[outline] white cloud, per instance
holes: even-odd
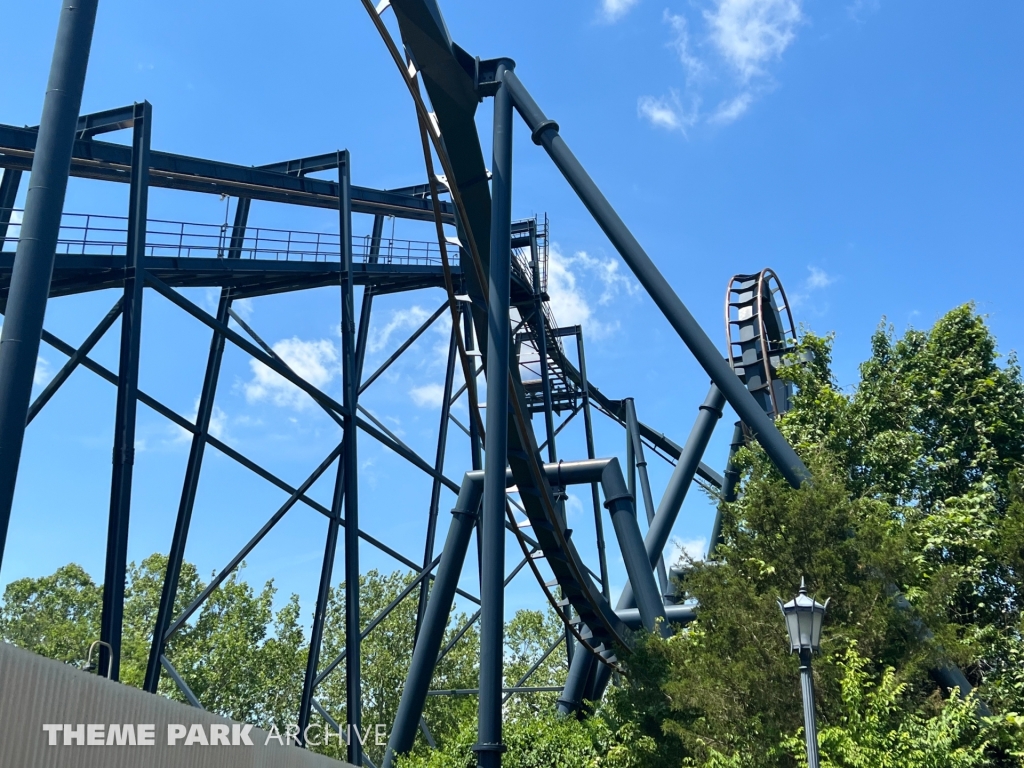
[[[234,300],[232,307],[238,316],[247,321],[251,318],[254,312],[254,306],[252,300],[249,298]]]
[[[812,294],[829,286],[836,282],[838,278],[829,274],[824,270],[812,265],[808,265],[808,275],[798,290],[788,292],[787,296],[792,307],[809,310],[814,314],[823,314],[828,308],[827,302],[821,307],[811,303]]]
[[[666,559],[666,565],[671,568],[681,562],[696,561],[703,560],[706,556],[708,542],[707,538],[703,537],[685,540],[674,537],[671,541],[671,548],[669,556]]]
[[[615,22],[622,18],[639,0],[602,0],[601,14],[604,19],[609,22]]]
[[[686,18],[681,15],[672,14],[666,9],[663,15],[663,20],[672,27],[675,36],[669,44],[676,52],[687,73],[687,82],[691,81],[704,73],[705,69],[704,63],[691,52],[689,30]]]
[[[416,405],[420,407],[429,408],[440,408],[443,402],[444,396],[444,388],[441,384],[431,383],[422,386],[413,388],[409,393]]]
[[[810,274],[805,283],[809,289],[815,289],[824,288],[835,282],[835,278],[829,275],[823,270],[814,266],[807,266]]]
[[[39,386],[45,386],[53,377],[53,373],[49,362],[40,355],[37,359],[33,379],[33,384]]]
[[[713,115],[709,118],[709,122],[720,124],[727,124],[733,122],[745,113],[751,104],[753,99],[752,95],[748,90],[735,97],[720,104]]]
[[[668,96],[656,97],[647,95],[639,97],[637,107],[638,115],[657,127],[669,130],[677,130],[685,135],[688,128],[695,124],[697,119],[699,102],[695,102],[693,107],[689,113],[684,110],[677,91],[673,88]]]
[[[568,257],[554,244],[550,250],[548,277],[548,290],[551,312],[560,325],[581,325],[597,337],[610,333],[618,327],[618,321],[607,323],[598,319],[581,283],[581,277],[588,282],[596,279],[602,288],[596,304],[607,306],[622,293],[631,296],[638,293],[639,287],[633,280],[620,271],[620,263],[614,258],[599,258],[582,251]]]
[[[320,389],[324,389],[339,372],[337,349],[330,340],[305,341],[295,337],[277,342],[272,347],[275,353],[301,378]],[[252,380],[243,386],[247,401],[251,403],[268,400],[276,405],[301,410],[311,404],[312,400],[294,385],[257,360],[249,360],[253,375]]]
[[[747,112],[757,97],[774,87],[768,68],[771,62],[778,60],[795,39],[797,27],[804,19],[800,0],[712,0],[712,7],[701,14],[703,25],[698,29],[683,15],[664,11],[663,20],[673,30],[667,46],[675,52],[684,69],[686,85],[683,97],[673,88],[667,97],[641,96],[638,101],[638,115],[656,127],[686,133],[689,128],[700,123],[726,125],[738,119]],[[726,91],[716,99],[719,107],[708,113],[701,113],[704,92],[712,88]],[[702,57],[696,52],[707,46],[718,56]],[[682,108],[683,101],[690,105],[689,109]]]
[[[15,226],[21,224],[23,220],[23,211],[19,210],[13,210],[11,214],[9,222],[11,226]]]
[[[406,309],[402,309],[393,311],[390,319],[384,327],[379,329],[371,328],[366,346],[370,352],[377,352],[385,348],[392,334],[399,330],[406,329],[415,329],[430,317],[430,313],[417,305]]]
[[[711,40],[722,55],[736,70],[744,81],[763,74],[765,64],[774,59],[778,59],[795,38],[795,28],[803,19],[799,0],[716,0],[715,8],[703,14],[711,29]]]

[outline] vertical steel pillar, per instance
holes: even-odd
[[[722,501],[728,503],[736,500],[736,490],[739,480],[739,472],[734,460],[735,454],[744,443],[744,435],[742,422],[736,422],[730,446],[727,465],[724,474],[724,485],[722,491]],[[708,555],[711,560],[717,546],[721,543],[722,513],[720,505],[716,510],[716,514],[710,539]]]
[[[534,142],[543,147],[654,302],[699,363],[722,392],[741,418],[751,429],[779,471],[793,487],[797,487],[811,475],[792,447],[723,358],[721,352],[700,326],[560,136],[557,123],[547,118],[516,76],[510,72],[504,83],[511,93],[516,107],[531,130]]]
[[[143,689],[152,693],[157,693],[162,666],[161,658],[166,640],[165,636],[169,625],[174,617],[174,606],[205,452],[206,442],[212,416],[225,344],[225,337],[215,330],[212,336],[196,419],[197,431],[193,434],[165,576]],[[227,258],[240,258],[250,207],[250,199],[238,198]],[[221,293],[217,311],[217,320],[227,326],[232,302],[230,288],[223,288]]]
[[[3,171],[3,176],[0,182],[0,251],[3,250],[4,245],[20,185],[23,171],[8,168]]]
[[[347,411],[344,420],[345,449],[339,461],[344,465],[345,544],[346,616],[346,695],[348,724],[358,732],[361,726],[361,634],[359,594],[360,590],[357,437],[357,412],[359,381],[356,371],[356,341],[355,336],[351,204],[351,165],[348,150],[339,153],[339,182],[340,231],[342,263],[342,334],[343,404]],[[362,764],[362,746],[358,738],[350,738],[348,746],[347,760],[357,766]]]
[[[0,337],[0,566],[3,558],[38,353],[82,97],[97,9],[98,0],[77,0],[63,3],[29,184],[20,236],[12,273],[5,319]]]
[[[437,446],[434,466],[436,474],[433,479],[424,553],[423,567],[427,568],[433,560],[437,522],[442,486],[441,479],[446,451],[450,409],[458,348],[457,343],[457,327],[453,327],[448,354]],[[418,637],[425,613],[429,591],[429,580],[425,578],[421,585],[414,638]]]
[[[582,327],[577,324],[576,331],[578,358],[583,389],[583,403],[588,459],[595,459],[595,448],[592,417],[583,338]],[[600,495],[597,482],[591,484],[598,552],[602,585],[602,591],[606,599],[610,599],[610,587],[601,508]]]
[[[633,448],[647,520],[649,526],[653,523],[655,511],[640,431],[633,398],[626,398],[624,402],[627,427]],[[656,566],[659,584],[662,594],[667,594],[669,584],[663,555],[659,555]]]
[[[479,703],[478,716],[478,740],[474,747],[480,768],[500,768],[504,749],[502,735],[505,534],[507,445],[509,412],[510,333],[509,305],[510,301],[512,170],[512,102],[503,80],[513,63],[507,60],[498,64],[496,78],[499,85],[494,97],[490,266],[488,278],[488,334],[485,474],[480,534],[482,552]]]
[[[548,460],[551,464],[557,461],[552,395],[548,363],[547,342],[547,326],[543,311],[540,281],[540,271],[536,222],[531,220],[529,228],[531,247],[534,309],[538,331],[538,355],[540,359],[540,365],[545,421]]]
[[[109,646],[101,646],[100,673],[119,680],[119,672],[134,456],[145,262],[152,109],[148,101],[135,105],[134,118],[130,193],[119,369],[113,452],[113,462],[101,625],[101,639]]]
[[[356,374],[356,333],[354,315],[354,295],[352,273],[352,244],[349,152],[343,150],[338,157],[339,181],[339,225],[341,256],[341,310],[343,393],[343,404],[347,411],[343,418],[343,447],[340,455],[326,540],[317,600],[311,632],[309,650],[299,711],[298,725],[302,734],[310,720],[337,547],[343,504],[345,513],[345,530],[346,686],[349,733],[359,730],[361,722],[361,703],[359,591],[356,426],[355,417],[359,383]],[[362,745],[357,737],[348,739],[348,760],[357,766],[362,764]]]
[[[473,470],[483,470],[482,442],[478,423],[476,418],[470,413],[469,425],[471,454],[471,466]],[[466,303],[463,307],[463,335],[467,352],[475,352],[474,339],[474,330],[473,319],[470,305]],[[472,395],[467,402],[479,402],[477,395],[477,383],[475,362],[470,366],[472,377],[467,383],[467,391]]]

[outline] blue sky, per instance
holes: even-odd
[[[1024,311],[1013,297],[1024,234],[1024,54],[1020,45],[1024,8],[1019,3],[961,4],[883,0],[828,3],[817,0],[588,0],[505,4],[449,0],[442,5],[452,37],[476,56],[513,56],[519,75],[711,337],[723,341],[723,298],[729,276],[772,266],[793,296],[797,320],[817,332],[836,332],[836,370],[843,385],[852,384],[872,331],[884,317],[901,329],[927,326],[951,307],[972,300],[988,317],[1004,353],[1021,348]],[[421,182],[424,174],[413,110],[394,67],[359,2],[137,2],[102,0],[82,110],[94,111],[146,99],[154,104],[154,148],[249,165],[347,148],[352,152],[354,183],[385,188]],[[515,142],[514,215],[549,214],[554,248],[551,291],[557,319],[585,325],[590,376],[611,397],[635,396],[640,417],[682,443],[708,382],[520,122]],[[115,390],[81,369],[29,429],[1,583],[48,572],[74,559],[101,580]],[[330,452],[338,430],[317,408],[229,347],[214,420],[218,436],[296,485]],[[206,574],[220,567],[283,501],[283,494],[211,450],[201,484],[187,556]],[[140,406],[130,559],[168,549],[188,446],[178,428]],[[338,394],[338,291],[254,300],[244,308],[256,329],[317,384]],[[194,413],[209,341],[207,330],[154,294],[146,294],[141,388],[189,417]],[[420,558],[430,481],[366,437],[361,441],[363,527],[415,559]],[[364,403],[424,456],[432,456],[447,330],[441,322],[366,397]],[[0,80],[0,123],[38,123],[60,4],[49,2],[6,5],[8,76]],[[249,580],[274,579],[283,594],[297,591],[310,611],[322,557],[323,518],[297,507],[248,560]],[[373,370],[444,297],[438,290],[377,300],[367,370]],[[111,293],[51,301],[46,326],[72,343],[80,341],[116,299]],[[150,217],[221,224],[224,200],[154,189]],[[127,205],[125,188],[73,179],[66,210],[123,215]],[[251,224],[336,232],[332,213],[254,204]],[[710,531],[711,506],[692,492],[674,535],[697,550]],[[540,594],[525,572],[509,591],[509,608],[540,606]],[[598,455],[622,454],[622,430],[599,419]],[[467,447],[454,430],[445,473],[457,479],[468,465]],[[708,463],[722,467],[733,416],[727,413],[709,451]],[[582,424],[568,428],[558,447],[564,459],[583,457]],[[589,501],[569,503],[577,540],[588,530]],[[117,326],[96,350],[95,359],[116,368]],[[44,347],[38,378],[44,382],[65,359]],[[429,228],[399,223],[394,236],[428,240]],[[398,564],[363,547],[364,565],[390,570]],[[655,496],[660,496],[669,467],[651,457]],[[209,308],[216,294],[194,290],[188,296]],[[486,145],[490,129],[486,103],[478,119]],[[312,493],[328,502],[331,483],[319,482]],[[620,589],[624,570],[613,561],[613,582]]]

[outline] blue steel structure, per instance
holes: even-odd
[[[562,713],[579,713],[600,697],[612,672],[628,655],[634,629],[669,633],[671,624],[692,621],[695,608],[671,604],[664,551],[688,490],[695,480],[734,498],[737,476],[730,463],[723,478],[701,459],[727,403],[739,416],[732,447],[756,439],[791,484],[803,483],[809,472],[771,420],[788,406],[788,391],[774,376],[793,327],[778,280],[771,271],[735,277],[726,299],[729,354],[723,357],[602,194],[519,79],[510,59],[480,60],[453,43],[435,0],[362,0],[416,106],[428,183],[391,191],[353,187],[347,151],[252,168],[151,150],[152,109],[148,103],[79,116],[97,0],[74,0],[63,8],[47,96],[39,128],[0,127],[0,309],[6,314],[0,342],[0,563],[3,554],[25,428],[79,367],[89,370],[118,387],[103,606],[101,673],[118,676],[137,403],[143,403],[190,433],[191,442],[145,681],[153,693],[165,671],[195,706],[202,706],[165,653],[167,642],[289,511],[301,503],[327,518],[324,553],[298,722],[306,726],[314,713],[335,723],[316,697],[317,686],[337,668],[346,674],[348,724],[360,723],[360,642],[404,599],[418,599],[415,648],[384,765],[413,746],[427,696],[469,692],[479,696],[478,765],[502,765],[501,705],[520,690],[558,642],[511,689],[503,687],[504,587],[528,566],[565,623],[568,677],[557,703]],[[581,327],[557,328],[545,296],[547,220],[512,221],[512,134],[516,114],[558,168],[713,383],[683,447],[638,419],[633,399],[612,400],[588,380]],[[342,439],[300,485],[291,485],[210,433],[224,351],[229,342],[308,394],[341,428]],[[209,445],[289,494],[287,499],[182,614],[173,610],[206,450]],[[301,378],[232,307],[240,299],[328,286],[340,286],[343,383],[341,401]],[[359,404],[360,395],[446,311],[453,319],[436,454],[429,460],[418,455]],[[141,328],[146,287],[210,328],[211,338],[197,416],[190,421],[138,388]],[[359,528],[357,437],[360,432],[386,446],[432,478],[423,558],[408,557]],[[364,378],[363,369],[374,296],[429,288],[444,288],[448,299],[377,371]],[[480,688],[468,692],[429,690],[456,595],[480,605]],[[227,196],[237,200],[233,224],[219,228],[150,219],[146,204],[151,186]],[[42,327],[47,298],[107,289],[120,292],[113,307],[77,349]],[[410,585],[380,615],[359,616],[359,543],[378,548],[416,573]],[[248,222],[252,200],[337,210],[338,235],[254,229]],[[66,214],[62,209],[69,176],[130,184],[128,218]],[[599,572],[585,564],[568,530],[562,501],[567,485],[591,486]],[[340,542],[344,561],[346,648],[325,664],[320,656],[326,609]],[[622,423],[627,435],[626,465],[594,455],[593,410]],[[29,403],[37,350],[43,340],[69,359],[34,402]],[[449,428],[454,422],[469,437],[469,468],[460,485],[444,474]],[[434,224],[436,243],[398,242],[382,234],[386,216]],[[630,581],[614,607],[610,602],[604,508]],[[588,456],[566,461],[557,456],[556,435],[582,411]],[[116,373],[96,362],[89,352],[121,318],[121,356]],[[665,493],[656,505],[645,464],[648,449],[676,463]],[[457,587],[474,531],[481,553],[480,598]],[[487,169],[474,117],[483,99],[493,99],[492,168]],[[459,494],[440,556],[434,554],[442,489]],[[215,314],[186,299],[177,289],[200,286],[221,289]],[[311,486],[334,466],[335,480],[330,508],[306,496]],[[17,193],[25,171],[31,174],[22,223],[11,224]],[[508,573],[503,559],[509,534],[522,546],[524,559]],[[95,136],[131,127],[131,147],[100,141]],[[353,237],[353,215],[373,216],[369,236]],[[458,423],[450,406],[465,393],[470,424]],[[347,758],[357,764],[373,765],[353,738]],[[402,39],[394,40],[381,16],[394,12]],[[477,400],[477,376],[488,381],[485,411]],[[946,681],[970,689],[957,669],[945,668]],[[546,438],[538,445],[532,421],[540,413]],[[573,338],[578,356],[572,362],[562,344]],[[646,535],[639,522],[637,495],[645,506]],[[457,366],[465,383],[454,392]],[[336,180],[312,175],[337,171]]]

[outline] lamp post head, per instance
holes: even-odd
[[[785,619],[790,644],[791,652],[805,651],[816,652],[820,649],[820,637],[823,620],[829,599],[823,605],[807,595],[807,590],[802,576],[799,594],[792,600],[784,604],[779,598],[777,601]]]

